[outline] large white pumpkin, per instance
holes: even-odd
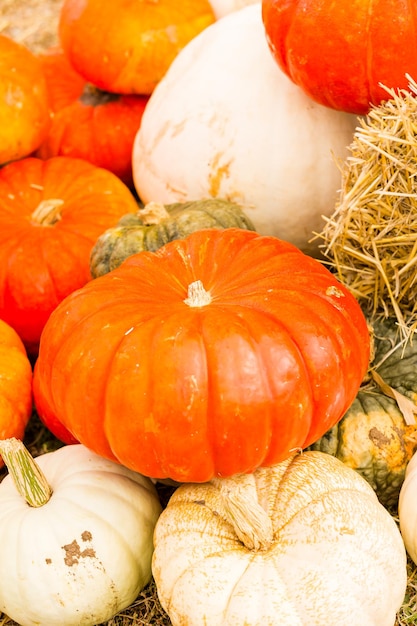
[[[258,2],[227,15],[204,30],[180,52],[150,97],[133,148],[133,172],[135,186],[143,202],[156,201],[166,203],[199,199],[207,197],[221,197],[240,203],[260,233],[273,235],[292,242],[307,253],[316,249],[317,243],[309,244],[313,231],[321,230],[323,225],[322,215],[332,214],[341,182],[340,172],[336,161],[345,157],[358,122],[356,117],[315,103],[285,76],[274,61],[268,47],[261,17],[261,3]]]
[[[184,484],[176,490],[156,523],[154,537],[155,546],[152,569],[161,603],[175,626],[393,626],[405,595],[407,580],[405,548],[395,521],[378,500],[371,486],[356,472],[331,455],[319,452],[304,452],[270,468],[260,468],[252,474],[238,475],[229,479],[218,479],[216,483]]]

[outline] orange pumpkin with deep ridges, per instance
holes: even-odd
[[[69,294],[90,280],[89,260],[90,252],[100,234],[111,226],[115,225],[122,215],[137,210],[137,202],[125,184],[111,172],[80,159],[65,157],[55,157],[44,161],[33,156],[5,165],[0,172],[0,317],[14,328],[21,338],[29,354],[33,356],[37,354],[39,339],[45,323],[54,308]]]
[[[43,331],[34,376],[34,400],[41,419],[56,419],[79,441],[96,452],[149,476],[187,482],[202,482],[214,477],[252,471],[259,466],[271,465],[288,457],[295,449],[307,447],[338,421],[354,399],[367,369],[369,358],[369,335],[366,320],[355,298],[321,263],[287,242],[239,228],[200,230],[183,239],[174,240],[153,253],[144,251],[129,257],[117,269],[94,280],[64,300],[51,315]]]

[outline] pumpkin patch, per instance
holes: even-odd
[[[324,74],[330,65],[339,70],[345,44],[355,45],[363,7],[333,5],[321,15],[349,15],[341,45],[338,28],[330,28],[322,42],[304,41],[322,61],[319,73],[308,68],[301,85],[276,61],[266,18],[271,2],[255,0],[99,2],[87,0],[1,0],[0,33],[35,53],[48,87],[48,131],[39,146],[0,165],[0,399],[0,623],[9,626],[275,626],[417,626],[414,474],[417,431],[415,320],[415,117],[417,85],[407,72],[408,92],[389,82],[379,86],[387,99],[364,116],[334,105],[335,86]],[[391,21],[395,34],[369,8],[367,25],[388,41],[363,63],[358,49],[344,66],[342,78],[355,92],[337,91],[353,106],[369,97],[362,88],[371,65],[384,66],[378,51],[389,50],[389,40],[407,33],[409,5]],[[37,104],[19,110],[29,142]],[[399,67],[414,46],[410,37],[395,59]],[[290,57],[296,39],[291,31],[283,46]],[[309,93],[310,80],[320,85],[321,101]],[[16,66],[14,83],[28,83]],[[305,1],[303,17],[318,3]],[[16,126],[2,129],[15,141]],[[37,90],[35,70],[29,84]],[[200,10],[207,18],[192,20]],[[298,33],[308,25],[297,21]]]

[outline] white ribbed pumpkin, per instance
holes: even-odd
[[[34,464],[28,452],[17,439],[0,441],[1,452],[10,472],[0,484],[0,526],[1,548],[0,571],[0,610],[22,626],[92,626],[108,620],[135,600],[139,592],[151,578],[152,537],[155,524],[162,508],[155,487],[150,479],[96,455],[80,444],[66,446],[38,457]]]
[[[210,483],[181,485],[174,493],[156,525],[154,538],[153,573],[161,603],[175,626],[250,626],[393,626],[405,595],[407,581],[405,548],[395,521],[378,500],[372,488],[357,472],[330,455],[319,452],[303,452],[271,468],[261,468],[252,473]]]
[[[227,15],[204,30],[180,52],[154,91],[147,105],[133,148],[133,172],[136,189],[144,202],[155,201],[166,203],[200,199],[207,197],[221,197],[240,203],[259,233],[273,235],[292,242],[306,252],[317,248],[308,244],[313,232],[322,229],[322,215],[332,213],[341,183],[340,172],[335,160],[345,158],[358,121],[357,117],[316,104],[279,69],[269,50],[261,17],[261,4],[258,2]]]

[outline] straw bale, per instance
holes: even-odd
[[[371,318],[396,317],[402,336],[410,337],[417,327],[417,83],[408,75],[409,90],[394,90],[386,88],[388,96],[386,101],[372,108],[366,118],[358,118],[358,125],[345,162],[341,164],[341,189],[334,213],[328,217],[323,217],[325,224],[321,233],[315,235],[323,241],[319,244],[328,265],[333,268],[342,282],[346,284],[357,298],[366,314]]]

